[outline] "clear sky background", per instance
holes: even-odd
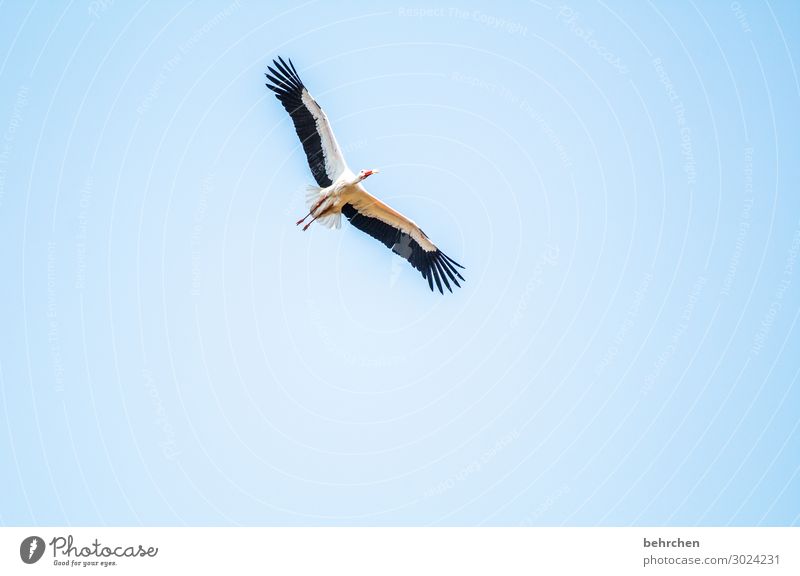
[[[0,3],[0,323],[0,524],[17,525],[787,525],[800,523],[800,329],[800,252],[798,27],[800,7],[797,2],[438,2],[78,2]],[[352,169],[381,168],[366,188],[418,222],[443,250],[466,267],[464,288],[441,297],[408,264],[345,222],[341,231],[296,229],[310,172],[286,113],[263,84],[266,65],[278,54],[292,58],[306,84],[327,112]]]

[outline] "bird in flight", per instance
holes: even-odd
[[[460,288],[459,280],[465,281],[458,269],[463,267],[439,250],[417,224],[367,192],[361,182],[379,170],[362,170],[356,175],[348,168],[326,115],[305,87],[290,59],[287,63],[279,56],[268,69],[266,86],[273,91],[292,119],[297,134],[303,146],[312,173],[318,185],[307,187],[306,201],[309,209],[308,214],[296,223],[300,225],[310,219],[303,227],[304,232],[314,221],[331,228],[340,228],[342,213],[352,225],[381,242],[396,254],[404,258],[426,278],[432,292],[436,286],[443,295],[443,285],[452,293],[451,283]]]

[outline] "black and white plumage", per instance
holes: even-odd
[[[444,286],[452,292],[451,283],[456,286],[465,279],[458,271],[461,266],[438,249],[417,224],[368,193],[360,183],[378,170],[361,170],[357,176],[348,168],[324,111],[311,96],[301,80],[291,60],[287,62],[279,57],[268,69],[266,86],[273,91],[292,119],[295,129],[304,149],[312,173],[318,185],[308,188],[307,201],[310,212],[297,225],[312,217],[302,230],[307,229],[313,221],[317,221],[329,227],[340,227],[342,213],[352,225],[381,242],[395,253],[404,258],[426,278],[432,291],[435,285],[442,294]]]

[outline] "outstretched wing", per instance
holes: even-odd
[[[276,96],[293,120],[296,132],[303,146],[312,173],[319,186],[328,187],[346,170],[347,166],[324,111],[311,96],[300,79],[294,66],[290,59],[288,64],[280,57],[273,61],[274,67],[268,66],[270,73],[265,74],[270,83],[265,84]]]
[[[452,293],[450,282],[460,287],[457,279],[465,280],[456,268],[464,268],[440,251],[414,222],[371,195],[362,188],[358,193],[349,197],[347,202],[342,208],[342,212],[352,225],[380,241],[394,252],[404,258],[427,279],[432,292],[435,284],[442,294],[442,283]]]

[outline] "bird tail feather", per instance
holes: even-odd
[[[333,214],[329,214],[318,218],[316,222],[325,227],[339,229],[341,226],[341,211]],[[309,210],[313,208],[321,198],[321,194],[323,189],[317,186],[309,185],[306,189],[306,204]]]
[[[305,198],[306,204],[309,210],[319,201],[322,188],[312,185],[306,186],[306,194]]]
[[[316,222],[326,227],[333,229],[339,229],[341,226],[341,212],[336,212],[338,213],[331,214],[318,218]]]

